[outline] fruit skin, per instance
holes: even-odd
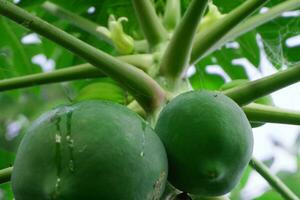
[[[222,86],[220,88],[221,91],[224,91],[240,85],[249,82],[249,80],[243,79],[237,79],[227,83],[226,83]],[[262,97],[254,101],[254,103],[265,105],[269,105],[273,106],[274,104],[271,96],[269,95]],[[265,124],[266,123],[260,122],[250,122],[251,126],[254,128],[260,127],[261,126]]]
[[[253,148],[253,139],[251,127],[242,109],[232,100],[226,96],[218,92],[202,91],[193,91],[179,95],[164,107],[158,119],[155,130],[162,140],[166,148],[169,162],[169,180],[176,188],[189,193],[202,196],[219,196],[231,191],[238,182],[245,168],[250,160]]]
[[[167,162],[166,153],[162,143],[159,138],[149,126],[136,114],[125,107],[114,103],[94,100],[95,101],[85,101],[69,106],[62,106],[43,115],[34,122],[22,141],[17,153],[12,179],[13,190],[16,200],[41,200],[56,199],[71,200],[82,199],[97,200],[101,199],[114,200],[158,200],[164,189],[167,176]]]

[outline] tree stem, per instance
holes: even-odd
[[[2,184],[10,181],[13,168],[14,167],[11,167],[7,168],[0,170],[0,184]]]
[[[129,91],[145,109],[151,112],[161,105],[165,98],[164,90],[149,76],[141,70],[136,68],[105,53],[80,40],[35,16],[29,13],[6,0],[0,0],[0,13],[18,23],[44,36],[68,49],[79,56],[85,59],[90,63],[97,67],[104,73],[120,83],[123,87]]]
[[[299,200],[299,198],[282,182],[277,176],[272,174],[268,168],[263,163],[259,161],[254,158],[252,158],[250,162],[250,166],[258,172],[273,188],[275,190],[285,199],[290,200]]]
[[[193,0],[190,4],[188,9],[179,25],[176,29],[174,34],[163,56],[160,68],[162,73],[167,77],[175,81],[181,76],[183,72],[189,64],[192,47],[195,36],[199,23],[207,4],[208,0]]]
[[[156,46],[163,41],[167,39],[168,35],[166,30],[163,26],[159,19],[153,6],[151,1],[149,0],[132,0],[133,5],[134,5],[137,17],[146,38],[151,48]]]
[[[278,123],[285,124],[300,125],[300,112],[298,112],[291,110],[286,109],[278,108],[271,106],[253,103],[243,107],[243,109],[249,120],[250,121],[257,122]]]
[[[258,80],[247,83],[241,85],[228,90],[224,91],[224,94],[228,96],[238,103],[241,106],[245,105],[261,97],[290,85],[296,83],[300,80],[300,64],[296,64],[286,70],[278,72],[270,76],[259,79]]]
[[[241,23],[235,27],[230,31],[219,41],[211,48],[206,52],[204,53],[202,57],[208,56],[208,55],[221,47],[226,43],[229,41],[233,40],[246,33],[274,19],[282,14],[283,12],[291,10],[296,9],[300,6],[300,0],[289,0],[281,3],[271,8],[265,13],[258,14],[245,20],[243,23]]]
[[[218,21],[213,25],[205,30],[200,31],[199,34],[197,34],[195,43],[194,44],[192,53],[191,58],[191,63],[194,63],[198,61],[208,52],[212,49],[214,49],[214,45],[215,45],[230,31],[255,11],[269,0],[248,0],[237,8]]]

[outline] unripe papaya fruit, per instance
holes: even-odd
[[[242,110],[233,100],[219,92],[201,91],[193,91],[179,95],[167,104],[159,115],[155,130],[162,140],[167,151],[169,166],[169,180],[174,186],[182,191],[201,196],[219,196],[231,191],[240,179],[242,173],[250,160],[253,148],[253,141],[252,130],[246,116]]]
[[[35,121],[24,137],[17,152],[12,178],[13,192],[17,200],[84,200],[150,200],[159,199],[164,189],[167,177],[167,159],[165,150],[159,138],[144,120],[125,107],[114,103],[96,100],[90,100],[67,106],[61,106],[43,115]]]
[[[232,88],[249,82],[249,80],[243,79],[237,79],[230,82],[226,83],[222,86],[220,87],[220,91],[224,91]],[[274,105],[272,98],[270,95],[269,95],[262,97],[254,101],[254,103],[265,105]],[[258,122],[252,122],[250,123],[253,128],[259,127],[265,124],[266,123]]]

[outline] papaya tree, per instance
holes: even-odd
[[[10,120],[19,115],[18,121],[11,125],[9,140],[1,135],[0,150],[0,184],[3,189],[0,198],[21,200],[44,199],[174,200],[239,199],[235,194],[240,191],[251,170],[258,172],[270,185],[279,197],[291,200],[298,200],[299,193],[282,178],[272,173],[266,164],[253,157],[253,128],[269,123],[278,123],[300,126],[300,112],[276,107],[270,94],[300,81],[299,46],[291,48],[281,47],[281,60],[277,59],[276,49],[289,39],[292,33],[299,32],[299,13],[295,10],[300,7],[300,0],[236,0],[228,2],[216,0],[170,0],[62,1],[24,0],[18,1],[0,0],[1,27],[0,40],[0,104],[4,106],[0,119],[1,126],[5,127]],[[251,82],[244,69],[234,67],[232,60],[242,57],[258,68],[262,63],[262,50],[269,62],[278,68],[278,72]],[[233,81],[226,84],[222,77],[207,72],[207,67],[216,63]],[[295,17],[281,18],[288,11],[294,11]],[[277,32],[284,27],[285,33]],[[43,59],[44,65],[39,64]]]

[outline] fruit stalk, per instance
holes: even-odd
[[[2,184],[10,181],[11,176],[13,168],[14,167],[7,167],[9,168],[1,169],[0,172],[0,184]]]
[[[225,93],[224,94],[228,96],[238,103],[241,106],[245,105],[261,97],[290,85],[296,83],[300,80],[300,64],[297,64],[285,70],[281,71],[269,76],[247,83],[241,85],[223,92]]]
[[[253,103],[243,107],[243,109],[249,120],[249,121],[260,122],[278,123],[285,124],[300,125],[300,112],[298,112],[291,110],[279,108],[272,106],[265,105]]]
[[[300,0],[288,0],[290,1],[285,1],[273,7],[272,7],[265,13],[258,14],[247,19],[242,23],[238,25],[235,27],[211,48],[201,57],[204,57],[208,55],[218,49],[222,46],[227,42],[236,38],[260,26],[280,16],[283,12],[292,10],[297,9],[300,5]]]
[[[259,161],[254,158],[252,158],[250,162],[250,166],[258,172],[273,188],[275,190],[280,194],[281,194],[284,199],[291,200],[299,200],[299,198],[282,182],[277,176],[273,175],[270,171],[263,163]]]
[[[247,17],[263,5],[270,0],[248,0],[237,8],[218,21],[213,25],[205,30],[201,31],[197,34],[192,53],[191,58],[191,64],[195,63],[201,59],[208,52],[223,38],[226,34],[239,24]]]
[[[46,37],[71,51],[81,57],[85,59],[90,63],[97,67],[107,75],[117,81],[134,96],[145,109],[151,112],[157,108],[165,99],[164,92],[160,86],[149,76],[142,71],[103,52],[67,33],[52,25],[33,15],[13,4],[5,0],[0,0],[0,13],[5,16],[27,28],[28,28]]]
[[[166,30],[163,26],[159,19],[153,6],[151,1],[147,0],[132,0],[133,5],[135,9],[136,14],[141,27],[147,40],[149,44],[152,48],[156,46],[163,41],[167,39],[168,35]]]
[[[201,19],[207,4],[208,0],[193,0],[190,4],[188,9],[179,25],[176,29],[174,34],[163,56],[161,63],[160,69],[161,73],[174,82],[181,76],[183,72],[189,64],[191,52],[198,25]]]

